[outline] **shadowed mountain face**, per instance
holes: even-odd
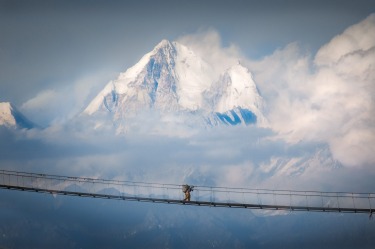
[[[187,47],[176,42],[171,42],[163,40],[150,52],[143,56],[141,60],[135,65],[119,75],[118,79],[110,82],[104,88],[91,102],[81,116],[88,116],[94,121],[95,127],[100,127],[104,117],[104,123],[113,123],[121,129],[128,126],[126,122],[145,111],[152,111],[160,114],[160,118],[171,115],[184,120],[189,126],[205,126],[249,124],[263,123],[265,120],[261,111],[263,103],[251,74],[248,69],[239,63],[230,67],[218,75],[214,71],[213,67]]]

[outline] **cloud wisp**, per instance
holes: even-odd
[[[28,100],[21,105],[20,110],[33,121],[38,124],[45,127],[53,125],[58,125],[69,122],[75,116],[81,112],[85,105],[87,105],[89,100],[93,98],[94,96],[107,81],[115,76],[114,72],[100,71],[88,75],[82,76],[73,82],[60,82],[53,88],[40,91],[36,96]]]

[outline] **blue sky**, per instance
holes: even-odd
[[[375,75],[373,69],[375,48],[375,1],[354,1],[110,1],[8,1],[0,0],[0,101],[11,101],[33,121],[49,128],[18,131],[0,127],[0,168],[53,174],[180,183],[184,181],[208,185],[243,186],[332,191],[374,192],[375,135],[374,124]],[[271,216],[244,211],[179,208],[169,206],[80,199],[24,193],[17,193],[1,190],[0,206],[4,208],[0,215],[0,246],[15,248],[34,247],[91,248],[132,246],[142,248],[147,240],[161,247],[191,248],[236,245],[240,248],[315,248],[372,247],[374,240],[374,222],[365,215],[290,214]],[[70,122],[108,82],[133,65],[163,39],[177,40],[189,46],[211,63],[226,63],[238,59],[249,68],[267,105],[264,111],[270,122],[269,127],[229,127],[208,132],[200,131],[186,138],[137,132],[118,137],[112,131],[94,132]],[[287,172],[272,172],[273,166],[301,158],[312,158],[311,167],[302,169],[291,167],[287,169],[297,172],[298,178]],[[150,120],[144,120],[145,125],[159,125]],[[186,229],[194,231],[192,237],[185,234]]]

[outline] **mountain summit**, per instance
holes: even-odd
[[[222,72],[219,77],[215,76],[213,67],[189,48],[177,42],[171,42],[167,40],[163,40],[150,52],[144,55],[139,62],[119,75],[117,79],[109,82],[99,94],[92,100],[83,113],[91,117],[109,117],[116,125],[124,127],[129,119],[136,116],[142,112],[150,110],[158,112],[161,116],[165,115],[176,114],[181,117],[189,117],[191,125],[199,123],[210,126],[215,125],[228,124],[232,125],[239,124],[252,124],[263,122],[264,118],[261,111],[262,99],[257,90],[255,83],[249,70],[239,63]]]

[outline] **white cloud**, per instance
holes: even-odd
[[[56,85],[55,89],[44,90],[40,92],[34,97],[22,104],[21,109],[32,121],[43,126],[47,126],[53,124],[61,124],[72,118],[85,108],[88,103],[89,99],[93,97],[97,92],[102,87],[112,78],[114,77],[114,73],[106,71],[101,72],[97,72],[79,77],[73,82],[61,82]]]
[[[373,35],[367,33],[375,28],[374,19],[374,14],[360,23],[348,28],[344,33],[334,38],[320,49],[314,58],[309,52],[302,51],[297,43],[293,43],[258,61],[251,61],[243,57],[239,48],[234,45],[223,47],[219,34],[214,29],[206,30],[190,35],[181,36],[178,41],[190,47],[216,68],[218,74],[240,59],[254,74],[256,82],[266,103],[265,114],[270,122],[270,128],[278,132],[278,136],[289,142],[296,143],[300,141],[324,143],[329,144],[335,158],[348,166],[368,165],[375,162],[375,155],[370,151],[375,151],[374,125],[375,121],[371,114],[374,113],[375,75],[374,64],[375,52]],[[218,146],[222,143],[216,143],[214,147],[204,147],[205,160],[219,157],[229,164],[236,165],[233,159],[242,155],[235,147]],[[84,103],[90,94],[88,86],[93,78],[85,78],[75,84],[75,103]],[[167,129],[180,132],[178,125]],[[192,132],[186,135],[188,139],[196,133]],[[143,121],[143,126],[139,126],[140,132],[147,123]],[[151,124],[157,130],[157,124]],[[167,128],[160,125],[160,130]],[[229,174],[236,175],[238,171]]]
[[[57,91],[53,90],[44,90],[39,93],[33,98],[27,101],[21,105],[21,111],[26,114],[29,119],[39,125],[46,126],[50,121],[50,117],[56,117],[57,114],[61,114],[60,107],[61,103],[58,103],[58,100],[60,100],[60,95]]]
[[[375,154],[369,151],[375,151],[375,119],[373,115],[375,111],[375,15],[373,14],[361,22],[348,28],[344,33],[335,37],[318,51],[313,62],[308,55],[301,52],[297,44],[292,44],[257,62],[249,62],[249,66],[254,69],[255,78],[267,103],[267,113],[272,129],[279,132],[286,139],[290,141],[308,140],[313,141],[327,142],[336,158],[346,165],[351,166],[367,165],[375,163]]]
[[[374,47],[375,41],[375,14],[372,14],[363,21],[346,29],[343,33],[335,37],[327,44],[322,47],[318,52],[315,59],[315,63],[319,66],[329,66],[337,63],[346,56],[356,52],[362,51],[366,51]]]
[[[178,42],[185,45],[190,48],[196,53],[206,60],[209,64],[213,66],[217,77],[227,69],[231,66],[236,64],[242,57],[240,50],[235,44],[231,44],[227,47],[224,47],[222,44],[221,38],[219,34],[216,30],[212,29],[206,30],[201,30],[194,34],[185,35],[177,39]]]
[[[159,134],[143,134],[143,127],[139,126],[139,132],[127,134],[125,139],[109,132],[96,133],[83,129],[83,133],[49,129],[43,131],[25,145],[35,143],[41,148],[38,154],[28,149],[20,151],[22,157],[30,156],[29,165],[41,168],[52,163],[60,168],[47,168],[55,173],[64,172],[74,175],[89,175],[92,171],[99,177],[105,178],[120,177],[131,180],[174,182],[190,181],[194,184],[205,184],[227,186],[257,186],[267,185],[271,187],[287,186],[291,188],[307,186],[321,188],[313,182],[325,175],[320,181],[326,184],[343,186],[351,171],[341,179],[329,174],[336,163],[327,155],[320,156],[322,144],[328,143],[335,158],[349,166],[369,165],[375,162],[374,154],[375,136],[374,119],[371,114],[374,113],[374,84],[375,80],[373,67],[374,49],[351,51],[334,63],[321,65],[315,64],[311,55],[302,51],[297,44],[293,43],[260,61],[255,62],[242,59],[254,73],[256,81],[267,104],[266,114],[270,121],[270,126],[277,134],[268,129],[253,127],[239,127],[221,128],[214,131],[198,131],[178,137]],[[91,77],[84,77],[75,83],[74,89],[58,92],[52,90],[43,92],[24,104],[23,108],[33,110],[44,107],[55,111],[59,110],[61,103],[73,102],[77,111],[76,105],[83,105],[99,81]],[[209,63],[216,63],[216,68],[220,69],[236,61],[240,54],[239,50],[234,46],[227,48],[222,46],[217,32],[211,30],[205,33],[183,37],[180,41],[186,41],[201,53],[207,53]],[[176,130],[173,125],[167,127],[145,123],[159,129]],[[4,142],[3,147],[8,149],[9,143]],[[289,173],[299,175],[294,179]],[[335,43],[339,43],[340,39],[334,38]],[[19,163],[21,170],[25,164]]]
[[[53,90],[45,90],[39,93],[33,98],[25,102],[21,107],[23,109],[41,109],[53,101],[53,99],[57,96],[57,92]]]

